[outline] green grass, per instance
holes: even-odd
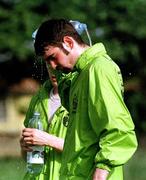
[[[144,149],[139,149],[132,158],[128,162],[124,167],[124,180],[146,180],[146,150]],[[25,165],[24,161],[20,158],[1,158],[0,161],[0,180],[22,180],[25,173]]]
[[[25,164],[23,160],[19,158],[10,158],[6,157],[8,158],[1,158],[0,161],[0,180],[22,180],[25,172]]]
[[[146,180],[146,149],[138,149],[138,150],[134,155],[128,162],[124,167],[125,171],[124,169],[125,179],[123,180]]]

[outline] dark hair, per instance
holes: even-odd
[[[70,36],[79,44],[85,44],[81,37],[77,32],[73,26],[68,20],[62,19],[50,19],[52,20],[48,20],[42,23],[38,30],[36,35],[35,40],[34,46],[36,55],[43,55],[44,49],[47,45],[52,45],[63,48],[62,44],[64,35],[65,36]]]

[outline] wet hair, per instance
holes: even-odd
[[[62,19],[50,19],[52,20],[48,20],[42,23],[38,30],[36,35],[35,40],[34,46],[36,55],[38,56],[42,56],[44,52],[44,48],[49,45],[50,45],[62,48],[65,52],[65,50],[62,45],[63,40],[64,36],[69,36],[73,38],[77,43],[81,45],[85,44],[81,37],[77,32],[73,26],[68,20]]]

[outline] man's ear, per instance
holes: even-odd
[[[73,39],[69,36],[64,36],[62,46],[63,44],[63,48],[67,50],[69,53],[73,47]]]

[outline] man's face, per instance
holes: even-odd
[[[48,72],[51,83],[54,88],[58,87],[58,85],[57,80],[55,74],[50,70],[52,69],[48,68]]]
[[[72,60],[72,56],[69,52],[69,54],[65,54],[65,53],[61,48],[52,46],[47,46],[45,49],[44,53],[44,57],[43,55],[45,61],[46,61],[47,64],[51,64],[49,65],[53,68],[52,69],[62,70],[64,72],[69,72],[73,69]]]

